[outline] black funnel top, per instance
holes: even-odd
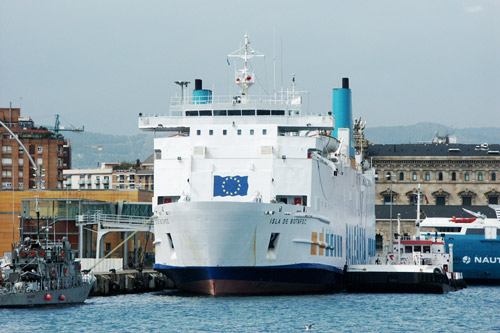
[[[349,78],[342,78],[342,88],[347,89],[349,89]]]
[[[202,80],[200,79],[195,79],[195,90],[202,90]]]

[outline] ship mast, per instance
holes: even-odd
[[[228,58],[238,58],[243,59],[243,69],[237,69],[235,75],[235,80],[237,84],[241,87],[241,103],[245,104],[249,102],[248,95],[248,91],[251,86],[255,83],[255,73],[250,71],[248,65],[248,60],[254,57],[264,57],[264,55],[250,47],[250,41],[248,35],[249,34],[245,34],[245,42],[243,47],[232,53],[228,55]]]

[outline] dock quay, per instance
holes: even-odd
[[[151,269],[145,269],[143,270],[124,270],[120,271],[112,270],[109,272],[100,272],[94,273],[96,280],[89,296],[109,296],[123,294],[140,293],[174,288],[173,282],[163,274]]]

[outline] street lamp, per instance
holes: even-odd
[[[393,187],[393,178],[390,172],[384,177],[391,182],[390,185],[390,248],[391,254],[393,251],[393,229],[392,216],[393,196],[392,185]]]

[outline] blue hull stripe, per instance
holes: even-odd
[[[343,274],[343,270],[333,266],[318,264],[303,264],[272,266],[242,267],[238,266],[228,267],[180,267],[156,264],[152,268],[165,274],[171,278],[177,286],[191,282],[209,280],[229,280],[292,283],[330,285],[334,285],[341,282],[340,279]]]

